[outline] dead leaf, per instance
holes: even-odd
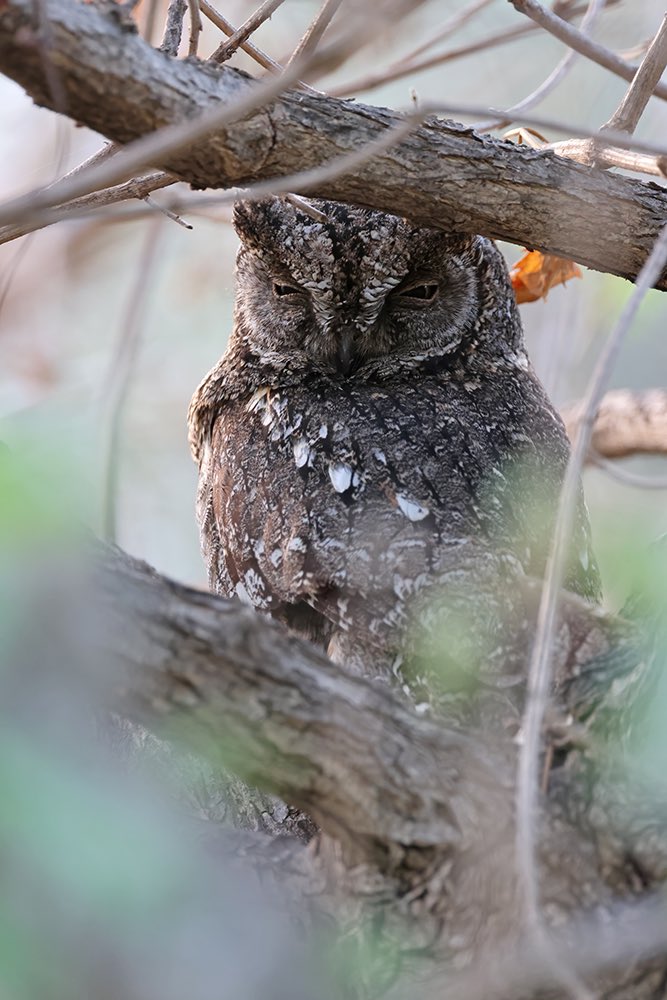
[[[573,278],[580,278],[582,274],[581,270],[573,261],[535,251],[527,251],[525,255],[514,265],[510,272],[510,278],[518,304],[546,299],[550,289]]]

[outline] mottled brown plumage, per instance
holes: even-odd
[[[225,354],[195,392],[189,418],[193,451],[200,468],[198,515],[212,590],[242,599],[324,645],[336,659],[358,669],[386,674],[425,652],[424,634],[431,636],[430,651],[465,672],[483,662],[487,670],[520,601],[522,577],[542,574],[559,490],[569,451],[564,429],[526,358],[520,321],[502,257],[490,240],[419,228],[395,216],[333,203],[316,202],[329,221],[316,222],[286,202],[237,205],[234,222],[240,237],[234,329]],[[599,597],[599,580],[591,551],[585,509],[581,500],[572,545],[567,586],[590,599]]]

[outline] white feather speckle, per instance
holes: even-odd
[[[293,451],[295,463],[298,469],[307,464],[309,459],[311,450],[308,441],[303,437],[299,437],[293,441]]]
[[[397,494],[396,499],[399,507],[403,513],[410,521],[417,522],[427,517],[430,512],[428,508],[423,506],[416,501],[409,498],[403,495]]]
[[[352,484],[354,474],[352,468],[347,464],[340,462],[334,462],[329,467],[329,474],[333,487],[337,492],[342,493],[349,489]]]

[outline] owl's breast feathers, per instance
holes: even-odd
[[[386,384],[340,380],[316,373],[303,384],[261,384],[206,411],[209,430],[201,433],[199,518],[212,587],[294,624],[309,608],[336,628],[361,627],[381,644],[386,633],[405,626],[409,605],[418,593],[462,578],[479,581],[480,595],[493,578],[500,587],[515,573],[542,574],[568,447],[562,426],[531,372],[509,372],[497,365],[493,371],[467,376],[438,371]],[[575,535],[568,585],[588,597],[597,596],[597,572],[590,552],[586,517],[582,506]],[[316,635],[312,622],[303,630]]]

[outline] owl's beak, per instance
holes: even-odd
[[[340,334],[338,342],[337,354],[336,354],[338,370],[346,377],[350,374],[353,360],[353,349],[354,333],[349,330],[343,330]]]

